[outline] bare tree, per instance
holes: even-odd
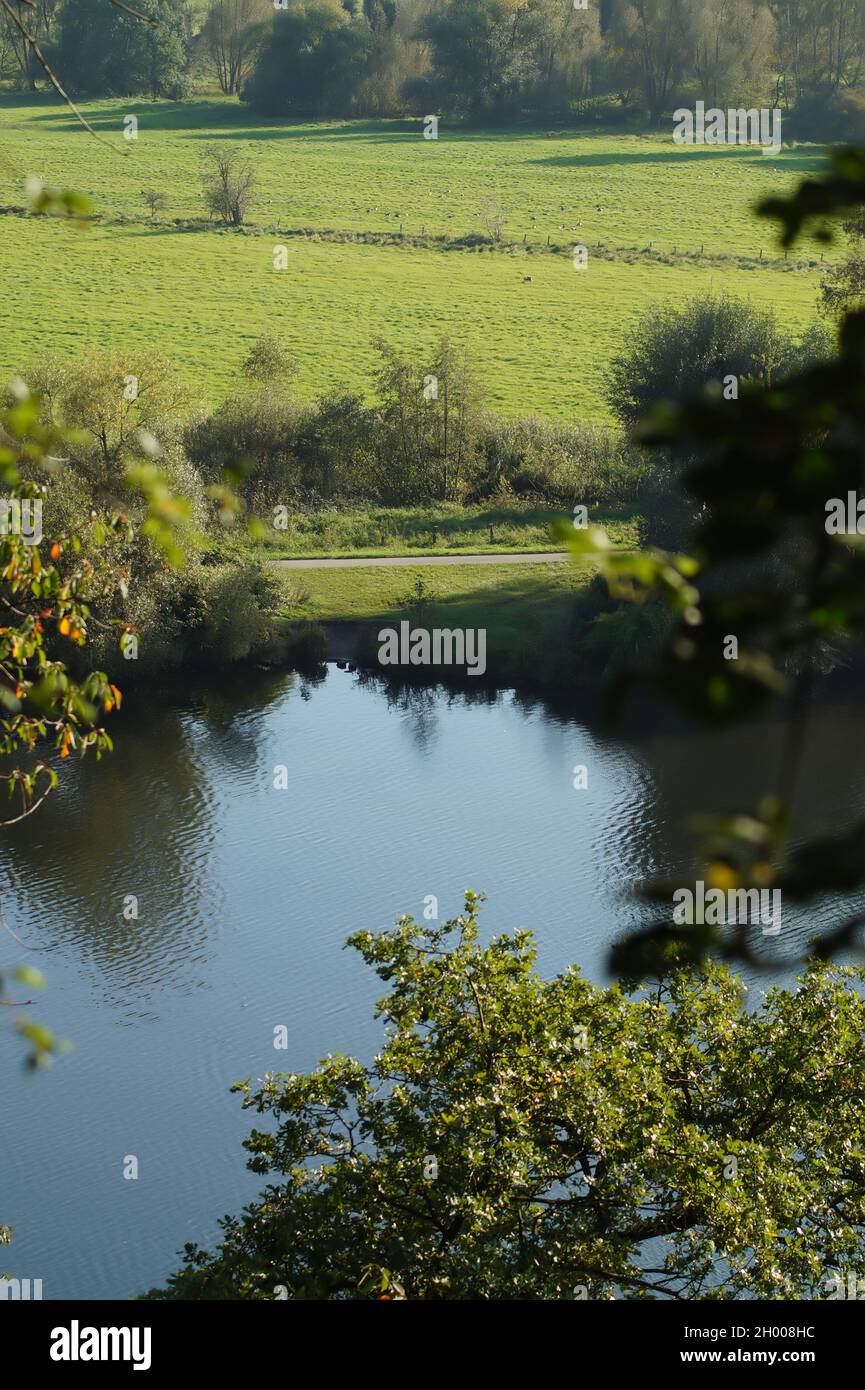
[[[500,242],[503,236],[506,220],[506,215],[499,201],[495,196],[484,200],[481,205],[481,218],[487,234],[496,242]]]
[[[217,217],[224,225],[238,227],[243,224],[251,199],[254,187],[254,173],[252,167],[237,154],[216,147],[207,149],[204,156],[206,162],[202,178],[205,203],[212,216]]]

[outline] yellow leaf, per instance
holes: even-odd
[[[715,861],[709,865],[706,875],[707,886],[724,890],[737,887],[740,882],[739,875],[731,866],[720,861]]]

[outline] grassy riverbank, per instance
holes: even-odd
[[[497,684],[574,685],[595,686],[606,669],[612,652],[630,632],[630,610],[621,610],[619,634],[612,630],[587,588],[596,571],[591,563],[547,562],[540,564],[467,564],[436,568],[402,567],[279,571],[285,599],[284,616],[292,624],[304,619],[319,623],[341,622],[393,626],[404,618],[423,628],[480,628],[486,630],[487,678]],[[406,673],[418,677],[418,668]]]

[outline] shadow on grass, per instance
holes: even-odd
[[[317,120],[313,117],[259,117],[261,123],[271,122],[267,130],[260,133],[275,137],[310,139],[316,138],[349,140],[354,139],[383,143],[408,137],[413,141],[423,136],[424,117],[419,115],[398,118],[346,119]],[[440,126],[439,145],[451,142],[478,142],[504,144],[545,139],[556,140],[582,140],[593,141],[599,138],[620,138],[624,134],[619,130],[575,129],[550,132],[539,126],[524,127],[484,128],[455,123],[450,125],[444,119]],[[240,128],[216,138],[245,138]],[[254,134],[248,138],[261,138]]]
[[[366,628],[361,655],[372,665],[376,662],[377,628],[393,628],[404,619],[415,629],[483,629],[486,634],[486,681],[498,686],[520,684],[563,689],[581,685],[579,640],[585,629],[585,619],[579,601],[585,586],[554,587],[541,576],[520,575],[508,579],[489,590],[480,588],[463,593],[432,599],[427,603],[396,607],[356,620]],[[393,676],[428,681],[431,673],[429,668],[394,667]],[[473,685],[478,679],[452,668],[440,668],[440,675]],[[594,671],[588,684],[596,684]]]
[[[581,154],[553,155],[528,161],[533,164],[563,168],[600,167],[640,164],[672,164],[678,161],[689,163],[710,160],[736,160],[739,164],[756,165],[765,168],[781,166],[788,172],[813,171],[824,163],[826,146],[819,146],[808,152],[785,150],[765,155],[749,147],[736,147],[704,146],[686,147],[673,145],[671,140],[669,151],[632,151],[624,150]]]
[[[567,507],[539,504],[525,507],[491,506],[457,515],[431,508],[427,511],[391,514],[378,508],[362,514],[320,512],[309,518],[314,524],[302,529],[291,546],[280,536],[268,537],[267,545],[301,559],[312,551],[345,549],[347,558],[351,549],[391,557],[400,552],[393,548],[401,545],[416,546],[420,555],[425,551],[447,555],[446,542],[475,538],[479,552],[489,541],[489,530],[493,530],[492,544],[506,546],[517,554],[524,547],[521,538],[532,532],[540,532],[551,548],[555,548],[550,536],[551,523],[567,517]],[[636,503],[591,508],[593,520],[602,525],[630,521],[636,514]],[[537,542],[537,536],[528,535],[528,548]],[[455,545],[454,558],[460,553]]]
[[[439,513],[433,507],[430,511],[390,518],[385,512],[372,512],[369,517],[370,526],[384,530],[389,539],[410,541],[416,538],[428,538],[434,530],[443,537],[470,534],[496,527],[523,530],[529,527],[548,529],[554,519],[562,516],[562,509],[540,506],[530,508],[491,507],[456,517],[446,512]]]
[[[308,118],[284,119],[270,118],[269,124],[261,117],[261,124],[196,134],[195,138],[266,140],[353,140],[371,144],[387,144],[408,138],[416,140],[422,137],[423,123],[421,117],[414,120],[392,120],[315,123]]]
[[[139,96],[83,98],[85,118],[100,133],[122,132],[122,116],[130,111],[139,117],[141,131],[181,131],[199,138],[250,140],[351,140],[385,144],[422,136],[424,116],[365,118],[263,115],[232,99],[192,98],[183,102]],[[822,159],[825,146],[766,155],[745,147],[671,146],[669,150],[622,150],[600,153],[555,154],[527,161],[534,164],[565,167],[665,163],[672,159],[739,158],[756,164],[776,159],[791,170],[812,170]],[[595,125],[549,130],[541,124],[481,127],[443,121],[440,130],[440,144],[449,140],[506,144],[544,139],[578,141],[593,145],[600,139],[633,140],[662,140],[670,137],[667,130]],[[23,108],[41,112],[30,120],[59,127],[69,124],[85,132],[55,93],[0,93],[0,111]]]
[[[201,124],[217,125],[236,123],[239,117],[244,123],[256,125],[261,121],[244,109],[226,103],[193,100],[188,102],[155,100],[140,96],[125,98],[101,98],[83,102],[83,113],[91,126],[100,133],[122,132],[122,116],[128,113],[137,115],[141,130],[190,130]],[[40,94],[27,101],[0,98],[0,113],[5,107],[25,105],[29,108],[47,108],[31,119],[35,122],[59,126],[69,124],[83,130],[73,115],[60,99],[52,94]]]
[[[429,589],[429,599],[421,604],[401,600],[396,594],[377,608],[372,604],[363,612],[346,615],[344,621],[361,623],[392,622],[407,619],[417,626],[458,627],[486,625],[491,635],[521,634],[522,642],[531,637],[533,646],[541,630],[559,630],[565,621],[569,626],[576,599],[595,570],[587,564],[583,573],[573,572],[580,582],[566,586],[553,584],[546,575],[515,574],[495,584],[448,595],[436,594],[436,578],[425,569],[411,572],[411,561],[406,561],[405,589],[409,589],[418,575]],[[317,621],[341,621],[338,615],[331,612],[326,618],[316,614],[314,601],[303,615]]]
[[[91,126],[101,134],[122,133],[122,116],[129,111],[138,117],[140,131],[179,131],[199,139],[348,139],[372,141],[387,141],[396,137],[420,137],[423,127],[423,118],[354,121],[335,119],[319,121],[312,117],[267,117],[238,104],[208,100],[174,101],[153,100],[139,96],[120,99],[99,99],[84,103],[83,113]],[[81,128],[68,108],[55,96],[39,94],[29,100],[0,98],[0,113],[6,107],[46,108],[30,119],[35,122],[59,127],[70,123]]]
[[[561,514],[553,509],[539,507],[526,511],[504,508],[491,508],[462,517],[440,516],[433,512],[428,516],[419,516],[405,519],[399,527],[396,538],[410,539],[429,535],[434,529],[444,536],[458,536],[487,530],[491,527],[505,527],[520,530],[530,526],[549,527],[554,517]]]

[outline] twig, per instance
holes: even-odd
[[[117,8],[154,27],[157,27],[159,20],[155,17],[146,15],[124,3],[123,0],[110,0],[110,3]],[[33,0],[27,0],[27,3],[33,3]]]

